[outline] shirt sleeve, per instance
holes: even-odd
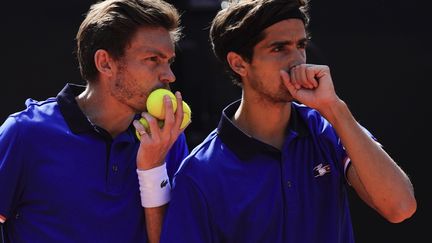
[[[340,140],[339,138],[339,143],[342,148],[344,156],[343,161],[343,165],[345,178],[348,183],[349,183],[348,179],[347,178],[347,173],[349,168],[351,164],[351,160],[347,153],[345,149],[342,145]],[[376,142],[376,144],[382,147],[382,146],[373,135],[373,134],[364,127],[363,126],[359,124],[363,131],[364,132],[371,138]]]
[[[161,243],[170,243],[174,242],[179,243],[198,243],[207,242],[205,243],[216,242],[212,239],[211,222],[207,204],[204,196],[196,184],[188,177],[180,173],[175,176],[171,199],[164,220],[161,237]]]
[[[26,151],[21,148],[20,129],[14,117],[9,117],[0,128],[0,199],[0,217],[1,221],[6,221],[8,217],[10,217],[14,209],[14,205],[17,205],[17,202],[22,190],[22,179],[23,169],[22,155]]]

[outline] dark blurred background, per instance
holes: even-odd
[[[427,127],[432,111],[429,106],[431,74],[432,69],[431,24],[427,1],[378,0],[354,1],[333,0],[329,1],[312,0],[310,9],[311,17],[310,31],[312,35],[312,44],[308,51],[309,63],[325,64],[331,67],[334,82],[339,96],[347,102],[357,119],[375,135],[387,151],[409,175],[414,185],[418,202],[418,210],[412,218],[400,224],[390,224],[361,202],[355,194],[351,194],[351,206],[357,242],[424,242],[429,236],[427,220],[431,217],[431,184],[429,180],[431,157],[428,151],[431,146],[431,127]],[[0,118],[1,124],[10,113],[24,109],[24,100],[29,97],[39,100],[56,95],[67,82],[84,84],[79,75],[78,66],[74,53],[76,32],[90,4],[96,2],[89,0],[44,1],[5,1],[0,5],[1,55],[1,78],[2,88]],[[184,98],[191,106],[193,113],[193,122],[186,131],[190,148],[198,144],[217,124],[222,108],[240,97],[241,91],[230,82],[213,56],[208,41],[208,25],[220,6],[220,0],[171,0],[182,12],[185,37],[179,44],[177,58],[173,68],[178,78],[173,90],[181,90]]]

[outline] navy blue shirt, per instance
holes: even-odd
[[[314,243],[349,243],[354,241],[348,202],[347,182],[345,178],[345,168],[349,160],[345,151],[333,127],[316,111],[305,106],[293,103],[291,116],[282,150],[277,149],[243,133],[230,121],[238,107],[239,102],[235,102],[224,110],[218,127],[199,145],[191,153],[184,161],[174,178],[172,196],[164,222],[161,243],[180,242],[192,243],[197,242],[270,242],[275,243],[282,242],[297,243],[301,242]]]
[[[83,91],[85,87],[67,84],[57,97],[38,102],[30,99],[26,101],[27,109],[9,116],[0,129],[0,219],[4,220],[6,242],[138,242],[148,242],[145,227],[144,211],[141,205],[136,170],[136,157],[139,143],[132,126],[113,139],[104,129],[91,124],[79,108],[75,100],[76,96]],[[182,133],[166,158],[168,173],[171,178],[181,161],[188,153],[185,137]]]

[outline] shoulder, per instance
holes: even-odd
[[[26,109],[12,114],[8,117],[2,125],[0,129],[0,133],[3,135],[8,134],[9,136],[18,137],[22,134],[28,133],[31,134],[35,134],[36,131],[43,131],[47,128],[50,128],[54,126],[53,124],[56,119],[61,118],[57,105],[55,98],[50,98],[43,101],[36,101],[32,99],[27,99],[26,103]]]
[[[221,143],[220,139],[218,139],[216,130],[214,130],[205,138],[203,142],[196,146],[191,152],[183,161],[178,171],[175,176],[180,176],[192,178],[200,180],[200,179],[204,179],[212,174],[212,172],[217,163],[218,157],[218,148],[220,147]]]
[[[13,118],[17,123],[27,125],[25,124],[39,123],[50,117],[58,112],[58,106],[57,102],[55,98],[49,98],[43,101],[38,101],[28,98],[25,103],[26,107],[27,108],[23,110],[10,115],[10,118]]]

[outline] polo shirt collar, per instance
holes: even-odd
[[[276,159],[280,159],[281,154],[280,150],[270,145],[260,141],[245,133],[235,126],[231,119],[234,115],[240,104],[240,100],[237,100],[229,105],[224,109],[218,126],[217,131],[221,140],[225,144],[242,160],[248,160],[260,154],[266,154]],[[291,115],[287,131],[287,137],[303,137],[309,134],[309,132],[305,123],[301,118],[296,108],[296,104],[292,103]]]
[[[68,83],[59,93],[56,98],[59,105],[60,110],[66,122],[73,133],[77,134],[89,132],[94,131],[94,127],[81,110],[77,103],[75,98],[81,93],[85,90],[86,86]]]
[[[78,134],[95,132],[101,135],[105,140],[109,141],[113,140],[112,139],[111,135],[104,129],[90,122],[85,115],[81,110],[77,103],[75,98],[85,90],[86,86],[68,83],[59,93],[56,98],[60,111],[69,127],[73,133]],[[135,130],[132,124],[131,124],[125,133],[120,134],[118,138],[122,140],[130,142],[134,142],[139,141],[135,134]],[[139,119],[139,114],[137,114],[135,119]]]

